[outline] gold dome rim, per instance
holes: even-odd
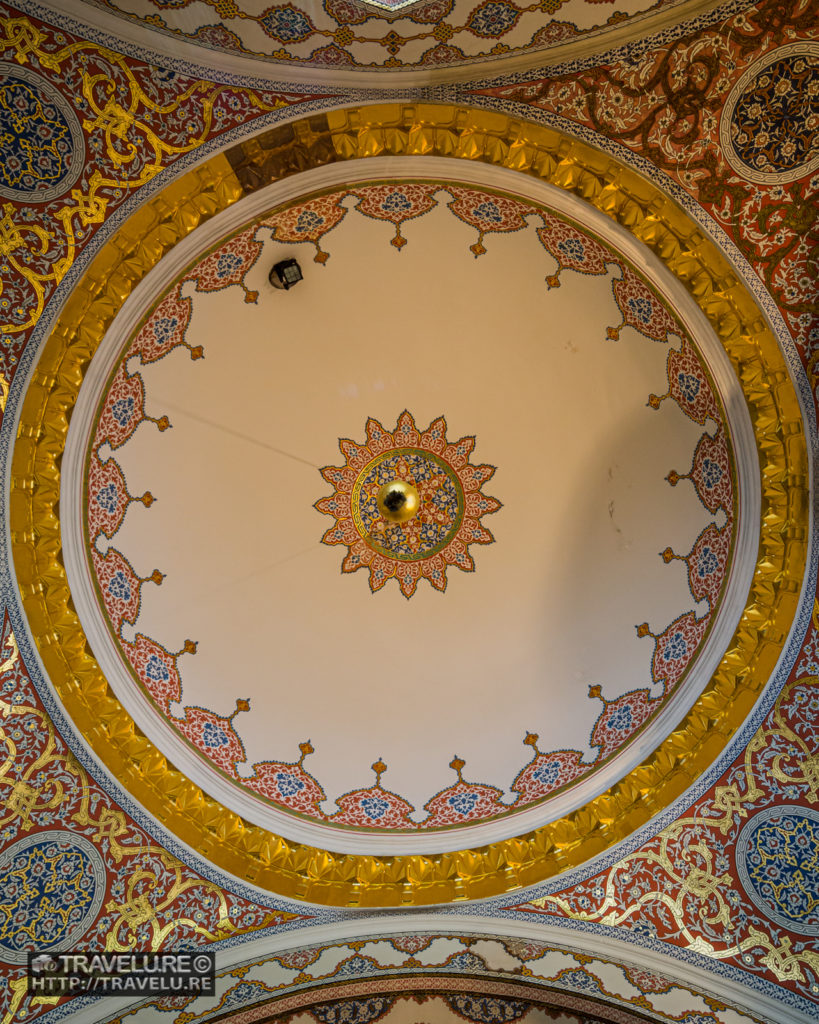
[[[292,121],[265,133],[271,148],[253,153],[253,138],[207,160],[162,189],[131,216],[102,248],[65,304],[46,343],[24,400],[12,464],[14,485],[10,510],[13,558],[24,609],[44,665],[68,713],[102,762],[163,826],[223,870],[283,896],[333,906],[418,906],[494,895],[536,883],[577,866],[631,834],[680,795],[718,756],[760,695],[795,616],[805,566],[806,540],[798,520],[806,507],[807,456],[798,402],[774,335],[726,259],[690,217],[646,179],[587,144],[556,131],[496,113],[455,106],[393,103],[339,110]],[[134,286],[168,250],[203,221],[251,192],[244,166],[272,181],[330,162],[390,155],[446,156],[504,166],[581,196],[644,241],[688,288],[718,334],[742,383],[763,462],[760,549],[746,609],[720,667],[681,723],[645,761],[605,792],[559,820],[527,834],[472,849],[429,855],[344,855],[291,842],[240,819],[176,770],[139,730],[110,689],[90,651],[73,605],[61,558],[59,507],[60,462],[70,415],[85,370],[110,321]]]

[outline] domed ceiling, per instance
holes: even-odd
[[[647,1020],[676,1024],[810,1024],[819,1001],[817,747],[819,621],[811,472],[816,453],[816,18],[809,0],[678,4],[379,4],[85,3],[18,1],[0,8],[0,463],[4,484],[0,538],[0,1014],[3,1022],[181,1024],[296,1018],[306,1024]],[[203,950],[216,951],[216,994],[100,1000],[90,995],[44,996],[28,988],[29,952]],[[289,290],[273,286],[272,267],[296,259],[302,278]]]
[[[239,69],[249,70],[254,62],[280,68],[278,73],[341,82],[357,71],[360,85],[375,72],[385,72],[406,82],[441,79],[468,72],[480,63],[484,71],[534,66],[539,62],[601,49],[658,29],[682,17],[716,6],[713,0],[551,0],[522,5],[506,0],[315,0],[297,3],[271,3],[261,0],[221,3],[207,0],[81,0],[89,17],[103,18],[105,26],[173,54],[181,43],[198,47],[200,60],[212,61],[218,57]]]
[[[175,764],[237,812],[277,833],[340,850],[431,851],[517,834],[579,806],[628,772],[676,725],[718,665],[744,606],[759,538],[756,460],[733,452],[754,449],[753,434],[731,366],[696,305],[612,228],[571,201],[558,212],[519,197],[462,184],[410,180],[397,184],[364,183],[286,204],[214,245],[191,236],[193,251],[205,249],[169,286],[163,265],[124,308],[101,345],[72,419],[61,498],[71,591],[104,673],[140,726]],[[287,294],[270,287],[270,267],[296,253],[305,278]],[[394,483],[409,485],[419,505],[414,515],[393,517],[380,496]],[[450,164],[421,161],[418,169],[444,175]]]

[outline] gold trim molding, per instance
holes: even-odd
[[[711,764],[749,713],[775,666],[797,609],[806,558],[807,456],[798,403],[776,340],[754,301],[720,251],[695,222],[652,183],[597,149],[554,130],[498,114],[451,105],[389,103],[319,114],[276,127],[210,159],[172,182],[135,212],[100,251],[60,313],[26,393],[13,459],[10,513],[14,561],[24,608],[46,670],[68,713],[106,767],[159,823],[224,871],[284,896],[318,904],[358,907],[415,906],[487,897],[527,886],[572,869],[631,834],[685,791]],[[682,722],[648,758],[607,791],[566,816],[530,833],[477,848],[432,855],[375,856],[340,854],[287,841],[238,817],[181,774],[143,735],[112,692],[90,650],[72,600],[62,560],[59,513],[60,465],[72,409],[93,354],[127,296],[163,255],[201,223],[254,190],[302,171],[343,160],[392,155],[452,157],[510,168],[577,195],[642,240],[694,297],[722,342],[744,391],[762,465],[761,541],[749,596],[737,630],[716,672]]]

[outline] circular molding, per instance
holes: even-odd
[[[316,168],[265,186],[217,215],[170,250],[135,287],[109,327],[86,372],[72,415],[61,470],[61,539],[72,599],[103,676],[136,724],[177,769],[241,819],[308,846],[349,854],[385,855],[419,853],[426,855],[477,847],[528,832],[577,810],[628,774],[653,752],[690,708],[719,665],[745,606],[759,543],[760,478],[755,438],[740,384],[716,332],[685,288],[635,236],[574,194],[507,168],[448,158],[401,156],[354,160]],[[145,703],[145,679],[135,692],[128,655],[112,639],[110,616],[101,615],[97,588],[90,580],[80,507],[85,507],[75,488],[81,482],[99,397],[132,333],[139,330],[147,310],[163,303],[169,282],[188,269],[239,229],[244,232],[261,217],[334,192],[340,184],[355,191],[358,177],[369,183],[373,174],[399,184],[458,180],[462,185],[525,202],[582,223],[618,258],[646,276],[697,348],[707,374],[716,388],[734,450],[737,496],[736,548],[724,597],[704,647],[682,686],[676,687],[660,715],[652,716],[632,741],[612,754],[599,776],[595,774],[560,788],[546,800],[478,823],[468,821],[414,835],[410,832],[361,831],[342,826],[328,835],[327,822],[289,814],[277,820],[272,803],[259,804],[249,793],[237,790],[219,770],[201,774],[203,763],[191,745],[178,743],[179,735],[164,714],[157,715],[155,702]],[[550,754],[539,752],[541,766],[549,763]],[[396,793],[382,793],[375,798],[396,800]],[[368,429],[382,425],[372,420]]]
[[[28,69],[15,64],[0,62],[0,90],[16,84],[27,87],[36,93],[37,108],[16,116],[24,127],[11,126],[18,142],[21,138],[30,147],[32,160],[36,151],[47,151],[59,159],[59,175],[53,183],[38,179],[32,188],[17,188],[2,182],[13,169],[12,160],[16,155],[14,142],[5,144],[3,176],[0,180],[0,196],[24,202],[44,202],[66,193],[79,177],[84,166],[85,150],[83,134],[78,118],[66,99],[43,77]],[[71,145],[67,152],[57,153],[58,138],[52,138],[48,145],[41,145],[41,140],[32,136],[38,124],[45,130],[56,125],[60,136],[69,135]],[[42,108],[42,102],[53,105],[63,120],[62,125],[46,116]],[[0,107],[0,113],[11,114],[3,103]]]
[[[0,934],[0,961],[16,964],[26,964],[29,952],[38,952],[44,947],[51,953],[75,947],[90,923],[96,918],[104,900],[106,874],[102,857],[96,848],[84,837],[60,831],[47,831],[32,834],[16,842],[5,850],[0,858],[0,905],[5,923]],[[36,916],[20,925],[16,917],[26,906],[33,892]],[[36,944],[36,949],[18,948],[9,932],[16,926],[24,930],[24,942]],[[70,861],[72,855],[80,859],[80,866]],[[47,893],[41,892],[43,882],[48,882]],[[78,873],[87,881],[82,886]]]
[[[736,857],[738,874],[747,895],[765,916],[790,931],[808,935],[819,935],[819,908],[816,904],[816,894],[819,890],[819,811],[797,805],[781,805],[766,808],[752,817],[743,828],[737,840]],[[791,907],[786,904],[786,897],[790,897]],[[760,850],[760,840],[766,845]]]
[[[583,863],[632,833],[688,788],[725,746],[765,686],[793,621],[804,572],[807,463],[799,406],[773,333],[725,257],[684,212],[643,177],[587,145],[551,129],[464,107],[396,103],[337,111],[265,132],[265,150],[253,139],[207,161],[175,181],[137,211],[100,252],[62,310],[40,358],[36,387],[30,387],[24,402],[12,468],[15,490],[11,524],[15,566],[26,613],[48,675],[67,709],[100,759],[161,823],[224,870],[286,896],[320,904],[362,906],[418,905],[486,897],[532,884]],[[524,835],[449,854],[378,856],[340,854],[286,841],[228,811],[176,770],[137,729],[112,692],[90,652],[74,608],[62,563],[59,517],[60,465],[70,417],[84,373],[108,326],[132,289],[167,251],[209,217],[265,184],[311,167],[359,158],[396,155],[445,156],[507,167],[579,196],[644,241],[693,296],[722,343],[743,387],[762,462],[761,540],[746,608],[720,665],[678,727],[646,759],[609,790],[563,818]]]
[[[808,87],[802,87],[801,96],[804,107],[798,112],[804,116],[801,124],[802,138],[809,147],[812,143],[815,151],[812,157],[809,149],[804,160],[784,170],[763,171],[756,169],[739,155],[734,138],[735,118],[740,112],[738,108],[752,99],[759,86],[766,86],[771,95],[763,94],[745,114],[751,117],[754,105],[759,108],[757,120],[747,123],[748,145],[752,150],[771,129],[775,137],[771,143],[781,151],[784,146],[795,146],[792,137],[794,130],[788,126],[794,120],[789,110],[777,109],[775,103],[784,103],[785,92],[778,92],[778,83],[790,86],[789,77],[781,75],[773,75],[774,81],[767,83],[759,82],[765,71],[780,62],[792,63],[801,57],[806,59],[805,73],[810,74],[812,64],[815,80],[819,80],[819,42],[802,41],[781,47],[767,53],[748,67],[732,88],[721,114],[719,132],[722,151],[730,166],[744,179],[767,185],[788,183],[812,174],[819,166],[819,151],[816,147],[816,140],[819,135],[819,114],[811,114],[805,109],[811,102],[811,93]]]

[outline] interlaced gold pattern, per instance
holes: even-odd
[[[159,822],[218,866],[254,884],[290,897],[322,904],[358,906],[422,905],[488,896],[532,884],[579,865],[634,832],[688,788],[714,760],[748,714],[774,668],[796,612],[806,556],[807,462],[798,404],[775,339],[756,304],[723,255],[700,227],[656,186],[602,152],[556,131],[498,114],[452,105],[391,103],[320,114],[275,128],[203,163],[176,180],[133,214],[100,251],[59,315],[25,399],[13,461],[11,521],[14,560],[25,610],[45,668],[72,718],[103,763]],[[62,559],[59,520],[60,465],[70,417],[85,371],[105,332],[130,292],[166,252],[208,218],[255,189],[306,169],[344,160],[393,155],[450,157],[512,169],[580,197],[643,241],[694,297],[723,344],[745,393],[762,467],[761,541],[751,588],[739,626],[715,674],[684,719],[647,759],[609,790],[563,818],[523,836],[472,849],[427,856],[343,855],[290,842],[239,818],[178,772],[139,731],[111,690],[91,653],[71,599]],[[115,131],[122,114],[99,111]]]

